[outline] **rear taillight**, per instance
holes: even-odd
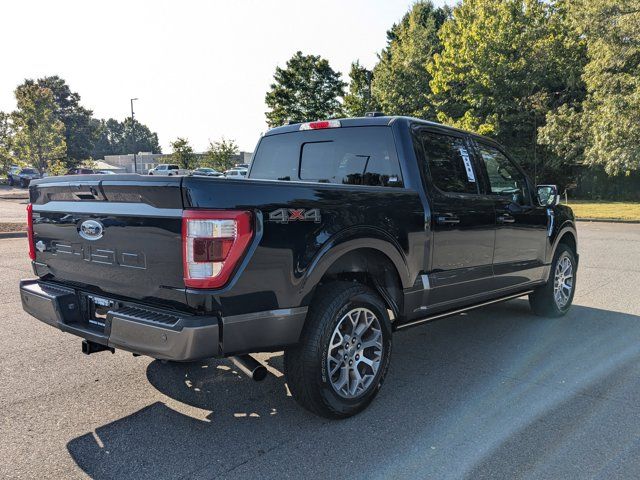
[[[337,128],[341,127],[341,122],[338,120],[324,120],[320,121],[316,121],[312,122],[304,123],[300,125],[299,130],[313,130],[333,128]]]
[[[253,234],[251,213],[246,211],[185,210],[183,213],[182,230],[184,281],[186,286],[192,288],[219,288],[226,284],[237,265],[247,249]]]
[[[29,248],[29,256],[32,261],[36,259],[35,247],[34,242],[33,219],[32,211],[33,207],[31,203],[29,203],[26,208],[27,212],[27,229]]]

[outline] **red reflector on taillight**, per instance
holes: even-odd
[[[33,206],[30,202],[26,207],[27,213],[27,229],[29,249],[29,256],[32,261],[36,259],[35,247],[34,242],[33,219],[33,213],[32,215]]]
[[[193,261],[197,263],[210,262],[221,262],[226,259],[233,244],[235,238],[195,238],[193,241]]]
[[[219,288],[227,283],[240,260],[243,256],[253,236],[252,217],[251,213],[246,211],[185,210],[183,214],[182,231],[184,282],[187,287],[194,288]]]

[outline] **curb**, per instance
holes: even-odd
[[[610,218],[577,218],[576,221],[583,222],[588,222],[611,223],[615,223],[636,224],[640,224],[640,220],[630,220]]]
[[[29,196],[20,195],[10,196],[4,196],[0,195],[0,200],[28,200],[29,198]]]
[[[9,238],[20,238],[27,237],[27,232],[25,231],[20,231],[16,232],[0,232],[0,239]]]

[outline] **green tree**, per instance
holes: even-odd
[[[568,172],[566,160],[551,154],[547,148],[537,148],[537,127],[544,125],[547,111],[578,102],[584,95],[584,86],[580,77],[586,59],[583,41],[567,23],[565,1],[527,0],[463,0],[453,11],[453,18],[444,24],[440,33],[443,49],[428,67],[434,78],[430,83],[439,121],[494,137],[510,149],[529,172],[539,178],[555,178]]]
[[[557,155],[573,158],[586,164],[603,166],[608,174],[615,175],[640,169],[640,147],[638,143],[640,136],[640,1],[636,0],[575,0],[568,3],[569,16],[576,31],[586,42],[588,59],[582,78],[586,86],[587,95],[584,102],[557,109],[549,113],[547,123],[540,131],[541,142],[549,146]]]
[[[34,85],[51,90],[55,103],[54,114],[57,119],[63,122],[65,129],[65,141],[67,149],[65,162],[69,168],[78,165],[84,160],[90,157],[93,147],[95,131],[92,127],[92,111],[83,107],[80,103],[81,97],[77,92],[72,92],[66,81],[58,76],[47,76],[34,81],[29,79],[24,82],[24,86]]]
[[[234,166],[233,157],[238,154],[239,149],[234,140],[228,140],[223,137],[220,141],[210,142],[209,147],[204,158],[203,164],[218,171],[222,172]]]
[[[64,124],[55,115],[56,106],[53,94],[50,89],[31,84],[19,86],[15,92],[17,103],[17,110],[12,113],[12,122],[15,133],[13,139],[13,146],[16,156],[30,164],[40,172],[44,173],[52,162],[65,157],[66,153],[65,132]]]
[[[5,175],[8,171],[10,167],[17,164],[17,160],[13,154],[12,149],[12,127],[10,119],[10,115],[0,111],[0,174]]]
[[[115,119],[103,120],[92,119],[93,128],[96,133],[95,136],[94,147],[91,153],[91,158],[104,158],[105,155],[120,155],[134,153],[142,151],[156,153],[162,153],[157,133],[153,132],[145,125],[135,121],[135,145],[132,134],[132,123],[130,118],[126,118],[123,122],[119,122]]]
[[[333,70],[326,59],[313,55],[304,55],[299,50],[287,63],[285,68],[276,67],[274,81],[266,95],[265,101],[269,110],[266,114],[268,125],[272,127],[285,124],[290,121],[301,122],[339,116],[341,112],[341,106],[339,98],[344,96],[345,83],[341,79],[341,74]]]
[[[438,37],[438,32],[445,21],[450,15],[450,7],[436,8],[431,1],[417,1],[398,24],[394,25],[387,33],[387,46],[379,55],[379,62],[374,68],[372,85],[373,95],[383,112],[393,115],[407,115],[431,119],[435,119],[435,110],[432,105],[430,84],[431,74],[426,68],[435,53],[441,50],[441,43]]]
[[[349,90],[344,97],[344,102],[343,107],[346,115],[353,117],[363,116],[367,112],[379,110],[379,107],[372,94],[371,88],[373,72],[360,65],[359,61],[355,61],[351,65],[349,76],[350,80],[349,85]]]
[[[195,156],[193,149],[190,145],[188,139],[179,137],[174,141],[170,143],[173,150],[171,157],[174,162],[180,165],[180,167],[186,169],[190,169],[194,166]]]

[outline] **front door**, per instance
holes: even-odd
[[[497,226],[493,264],[496,289],[506,289],[542,279],[547,245],[547,231],[549,219],[547,209],[538,205],[535,201],[525,175],[513,161],[496,145],[483,141],[476,141],[477,152],[488,192],[494,200]]]
[[[425,187],[431,206],[431,218],[432,246],[427,264],[426,273],[423,277],[423,311],[427,314],[450,309],[469,303],[493,289],[492,264],[494,249],[495,225],[494,201],[479,193],[481,179],[466,135],[443,129],[431,128],[421,128],[416,131],[419,154]]]

